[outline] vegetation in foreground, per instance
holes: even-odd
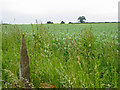
[[[11,87],[14,88],[19,87],[23,87],[19,80],[19,70],[20,50],[21,36],[24,32],[25,35],[28,53],[29,57],[30,65],[30,70],[31,84],[36,88],[40,87],[41,82],[42,83],[47,83],[53,85],[57,88],[112,88],[117,88],[118,82],[118,49],[117,34],[117,30],[112,30],[116,28],[115,24],[92,25],[94,26],[87,27],[87,25],[81,26],[83,25],[77,25],[78,28],[76,28],[76,25],[47,25],[49,26],[36,24],[31,26],[23,25],[3,25],[2,34],[2,74],[2,79],[8,83],[3,83],[3,88],[7,88]],[[57,27],[62,27],[60,28],[55,28]],[[108,27],[103,27],[103,26],[107,26]],[[67,28],[69,29],[64,29]]]

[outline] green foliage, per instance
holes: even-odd
[[[0,80],[2,80],[2,25],[0,25]],[[0,90],[2,87],[2,82],[0,82]]]
[[[65,22],[63,21],[61,21],[61,24],[65,24]]]
[[[85,23],[84,19],[85,20],[86,20],[85,16],[80,16],[78,19],[79,22],[81,23]]]
[[[47,24],[53,24],[53,22],[49,21],[47,21]]]
[[[30,64],[30,71],[31,83],[33,83],[34,87],[38,88],[41,82],[42,83],[47,83],[53,85],[57,88],[95,88],[107,88],[105,87],[112,88],[117,88],[118,80],[118,52],[117,43],[118,45],[117,36],[117,24],[113,24],[109,23],[109,24],[85,24],[79,25],[73,24],[66,25],[68,24],[63,24],[62,26],[59,24],[51,25],[53,24],[47,25],[38,24],[30,25],[7,25],[3,26],[2,39],[2,49],[3,53],[2,60],[3,69],[8,71],[11,72],[15,79],[14,79],[8,76],[11,74],[9,74],[4,71],[3,72],[3,80],[7,81],[9,83],[16,84],[22,87],[22,86],[19,82],[18,84],[19,78],[19,68],[20,50],[21,36],[24,32],[26,41]],[[3,84],[3,88],[7,86]]]

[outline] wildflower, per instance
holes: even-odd
[[[41,83],[40,86],[40,88],[54,88],[56,87],[47,83]]]
[[[55,88],[55,85],[54,87],[53,84],[51,88]]]
[[[89,44],[89,47],[91,47],[91,44]]]
[[[77,63],[80,64],[79,60],[78,59]]]
[[[63,38],[64,41],[66,38]]]
[[[71,39],[71,37],[68,38]]]
[[[63,48],[66,49],[66,47]]]
[[[41,56],[45,57],[44,54],[41,53]]]

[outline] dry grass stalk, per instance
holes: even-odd
[[[24,35],[22,35],[21,48],[20,55],[19,68],[19,74],[21,82],[25,85],[24,86],[28,88],[29,86],[30,88],[29,84],[30,80],[30,73],[29,62],[29,58],[27,52],[27,47],[26,47]]]

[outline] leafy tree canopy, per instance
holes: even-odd
[[[85,23],[86,18],[84,17],[86,16],[81,16],[78,18],[78,22],[83,23]]]

